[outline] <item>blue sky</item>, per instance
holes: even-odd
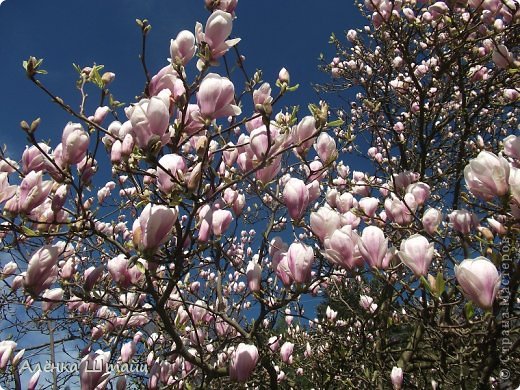
[[[87,66],[95,62],[116,73],[116,80],[111,89],[120,101],[131,103],[144,87],[144,77],[138,57],[140,49],[140,33],[135,23],[136,18],[148,18],[153,26],[149,39],[147,59],[150,71],[154,73],[164,65],[169,54],[169,42],[182,28],[193,31],[196,20],[204,24],[209,15],[202,0],[139,1],[133,0],[118,0],[85,2],[65,0],[38,1],[34,0],[6,0],[0,6],[0,80],[3,92],[3,103],[0,107],[0,144],[7,144],[12,157],[20,156],[26,141],[18,123],[23,119],[29,122],[38,116],[43,119],[37,138],[58,140],[64,125],[72,118],[54,104],[25,77],[21,63],[31,55],[44,59],[44,68],[50,73],[41,78],[45,85],[76,109],[79,104],[79,95],[73,84],[77,75],[71,63]],[[300,89],[284,101],[283,105],[299,105],[304,109],[309,102],[317,102],[318,98],[312,91],[311,82],[328,80],[317,68],[320,51],[331,59],[333,51],[328,42],[331,31],[338,34],[347,29],[364,24],[352,1],[323,0],[318,2],[309,0],[289,1],[265,0],[261,1],[239,0],[233,34],[242,38],[239,51],[246,56],[246,68],[251,75],[257,67],[264,71],[264,79],[273,85],[280,68],[284,66],[290,71],[292,83],[300,83]]]

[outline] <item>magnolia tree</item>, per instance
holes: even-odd
[[[205,1],[211,13],[204,26],[197,22],[194,32],[181,31],[170,45],[171,63],[149,78],[144,53],[141,58],[148,82],[138,100],[123,110],[108,89],[115,76],[98,66],[78,68],[81,103],[79,111],[53,94],[41,80],[41,60],[32,57],[23,64],[28,77],[74,118],[64,126],[60,142],[48,144],[38,140],[39,121],[21,123],[30,143],[20,159],[2,151],[0,166],[2,277],[1,380],[9,388],[59,387],[79,382],[82,389],[127,388],[226,388],[245,381],[248,387],[415,388],[483,388],[518,385],[518,286],[520,275],[516,246],[520,215],[520,140],[518,134],[518,37],[519,3],[514,0],[431,2],[368,0],[359,7],[372,22],[362,30],[349,30],[346,44],[333,37],[338,55],[325,69],[335,78],[325,91],[347,90],[350,109],[330,109],[324,101],[309,105],[309,112],[281,108],[286,94],[296,89],[284,68],[272,86],[258,72],[248,76],[238,49],[239,38],[231,38],[236,1]],[[100,89],[102,104],[90,110],[87,90]],[[327,297],[315,319],[311,296]],[[48,365],[27,376],[22,367],[33,367],[47,358]],[[145,44],[150,24],[138,20]],[[349,168],[364,158],[366,162],[359,172]],[[38,343],[28,343],[34,333],[41,335]]]
[[[337,93],[348,90],[350,107],[338,110],[347,126],[335,136],[347,150],[369,162],[371,171],[349,173],[340,163],[329,181],[325,206],[310,215],[311,230],[318,235],[321,253],[345,266],[347,278],[328,278],[328,299],[322,310],[325,321],[309,339],[309,356],[319,357],[307,361],[304,372],[315,371],[317,378],[350,387],[386,388],[389,374],[394,388],[481,388],[518,386],[519,349],[518,290],[520,276],[517,245],[520,219],[518,122],[520,87],[518,52],[520,5],[519,1],[365,1],[360,8],[371,24],[360,30],[348,30],[345,41],[332,37],[338,55],[323,68],[335,79],[322,89]],[[341,214],[350,209],[356,216],[357,234],[347,241],[348,228],[342,227]],[[329,220],[327,233],[315,228],[324,220]],[[317,355],[312,345],[319,340],[323,344]]]

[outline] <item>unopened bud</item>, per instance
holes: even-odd
[[[485,227],[479,227],[478,229],[484,238],[489,241],[493,241],[494,240],[494,236],[490,229],[489,229]]]
[[[31,123],[30,130],[31,133],[34,133],[38,127],[41,121],[41,118],[37,118]]]
[[[106,86],[112,82],[115,78],[115,73],[111,72],[106,72],[102,75],[101,79],[105,86]]]
[[[279,73],[278,77],[278,81],[279,79],[280,83],[284,83],[289,84],[290,80],[290,76],[289,73],[286,68],[282,68]]]
[[[25,131],[28,132],[30,132],[30,128],[28,123],[24,120],[23,119],[20,123],[21,128]]]

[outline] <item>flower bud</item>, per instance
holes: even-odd
[[[472,301],[478,306],[485,310],[490,310],[492,306],[500,285],[500,277],[497,269],[493,263],[487,258],[481,256],[474,259],[465,259],[459,265],[455,266],[455,276],[463,291],[465,296]]]

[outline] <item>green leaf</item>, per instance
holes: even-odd
[[[299,88],[299,84],[297,84],[295,85],[287,88],[287,91],[293,92],[297,90]]]
[[[337,120],[330,122],[326,124],[326,127],[335,127],[342,126],[345,122],[341,119],[337,119]]]
[[[74,63],[72,64],[74,68],[78,73],[79,74],[81,75],[82,71],[82,70],[79,65],[78,65]]]
[[[89,75],[89,80],[97,86],[98,88],[103,89],[104,87],[104,83],[100,74],[100,71],[105,67],[102,65],[95,65]]]
[[[146,272],[146,271],[145,267],[143,263],[139,261],[138,260],[135,264],[136,268],[143,274],[147,273]]]
[[[36,74],[46,74],[48,73],[44,70],[39,68],[43,61],[43,59],[38,59],[32,56],[26,61],[22,61],[22,65],[26,72],[29,77],[33,77],[35,73]]]
[[[445,281],[442,272],[439,272],[436,277],[435,287],[436,291],[436,294],[434,294],[438,297],[440,297],[444,291],[445,287]]]
[[[467,303],[466,304],[464,310],[465,315],[467,320],[469,320],[473,317],[475,312],[474,309],[472,302],[471,301]]]
[[[426,278],[422,275],[421,274],[420,279],[421,283],[424,288],[431,294],[431,289],[429,284]]]
[[[25,226],[22,226],[22,229],[24,233],[27,237],[36,237],[38,236],[37,232],[36,232]]]

